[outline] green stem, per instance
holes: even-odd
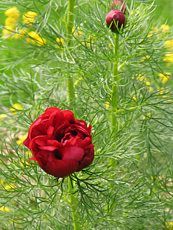
[[[75,4],[76,0],[69,0],[68,3],[68,7],[67,24],[67,41],[68,47],[70,47],[72,40],[72,32],[74,24],[74,12]],[[69,106],[72,108],[74,108],[75,98],[75,90],[74,85],[73,78],[72,76],[68,76],[67,82],[68,98]]]
[[[118,57],[119,39],[119,35],[117,34],[115,34],[114,50],[115,60],[113,66],[113,75],[112,92],[111,104],[112,108],[112,130],[115,132],[119,131],[118,130],[118,123],[116,115],[116,112],[118,108],[118,102],[119,98],[118,85],[120,78],[119,80],[118,67]]]
[[[67,86],[68,94],[68,98],[69,106],[73,109],[74,109],[75,97],[75,93],[74,82],[72,76],[68,76],[67,81]]]
[[[79,222],[76,220],[78,220],[77,209],[77,200],[74,194],[72,193],[74,193],[74,189],[72,180],[71,180],[69,176],[68,181],[68,189],[69,197],[69,201],[71,208],[72,217],[73,225],[73,230],[80,230]]]

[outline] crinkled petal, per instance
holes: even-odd
[[[66,110],[64,110],[62,111],[65,119],[66,120],[72,123],[75,121],[74,115],[72,111]]]
[[[47,160],[43,160],[41,154],[37,157],[37,161],[41,168],[47,173],[54,176],[59,178],[64,177],[65,177],[76,171],[78,167],[78,163],[74,160],[59,160],[54,158],[53,155],[48,155],[50,156],[45,159]],[[45,162],[45,164],[42,163]]]
[[[63,160],[74,160],[78,162],[81,161],[84,155],[84,149],[81,148],[76,146],[70,146],[72,147],[68,147],[64,149],[63,154]]]

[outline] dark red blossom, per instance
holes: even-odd
[[[79,171],[91,164],[93,160],[94,156],[94,147],[92,143],[91,130],[92,126],[87,126],[86,122],[82,120],[75,119],[73,112],[69,110],[62,110],[55,107],[51,107],[46,109],[44,113],[37,118],[29,128],[28,136],[23,144],[31,150],[33,155],[32,159],[36,161],[39,165],[45,172],[58,178],[67,176],[74,172]]]
[[[126,20],[125,16],[123,12],[119,10],[112,10],[107,14],[106,18],[106,22],[107,26],[111,29],[112,32],[118,32],[119,29],[125,26]]]

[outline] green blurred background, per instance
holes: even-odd
[[[156,18],[162,20],[164,22],[170,24],[168,25],[173,25],[173,0],[155,0],[155,5],[157,6],[156,11]]]

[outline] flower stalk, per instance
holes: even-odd
[[[70,47],[72,40],[72,32],[74,24],[74,14],[75,2],[77,1],[73,0],[69,0],[68,2],[68,6],[67,23],[67,43],[68,47]],[[68,100],[70,108],[72,108],[74,107],[75,99],[75,93],[74,82],[72,76],[69,75],[67,79],[67,88],[68,94],[67,92],[68,98]]]
[[[69,199],[69,203],[71,207],[72,218],[73,224],[73,230],[80,230],[80,227],[77,220],[78,219],[77,212],[77,200],[73,193],[74,193],[74,187],[73,182],[69,176],[68,181],[68,187]]]
[[[118,108],[119,92],[118,93],[119,89],[118,85],[120,78],[119,80],[118,65],[118,59],[119,41],[119,34],[117,33],[115,34],[114,49],[114,53],[115,57],[113,65],[113,74],[112,91],[111,103],[112,109],[112,117],[111,115],[112,122],[111,120],[112,126],[112,130],[115,132],[119,131],[118,130],[118,122],[116,114],[116,112]]]

